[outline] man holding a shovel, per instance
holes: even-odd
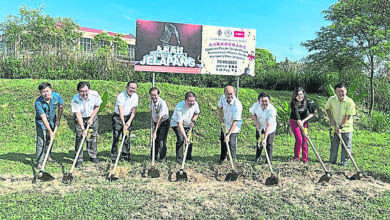
[[[36,154],[37,168],[41,170],[43,160],[51,139],[52,140],[55,137],[54,128],[59,126],[63,110],[64,101],[61,96],[61,95],[52,91],[51,83],[45,82],[39,85],[38,89],[40,92],[40,97],[36,98],[35,105],[36,114],[35,118],[37,135],[36,144]],[[49,154],[49,161],[53,161]],[[56,110],[58,106],[58,113],[56,116]]]
[[[277,113],[275,108],[270,102],[270,97],[267,93],[263,92],[258,95],[258,102],[254,103],[249,110],[252,115],[252,119],[255,121],[256,131],[256,140],[260,139],[260,135],[259,131],[264,130],[264,138],[261,143],[261,146],[257,146],[260,144],[257,141],[256,148],[256,156],[254,160],[255,163],[262,160],[261,154],[262,152],[263,146],[265,146],[269,157],[270,162],[272,161],[273,143],[275,135],[276,127],[276,117]]]
[[[87,136],[87,148],[90,159],[90,161],[94,163],[98,163],[99,161],[97,157],[97,142],[98,122],[98,118],[97,114],[99,110],[99,108],[103,101],[97,91],[90,90],[90,86],[89,82],[81,81],[77,85],[78,94],[73,97],[71,107],[72,105],[72,112],[74,113],[76,138],[75,141],[75,152],[77,152],[79,147],[84,147],[80,146],[80,142],[83,136]],[[77,160],[76,167],[81,167],[83,160],[83,152],[82,149]],[[89,131],[86,130],[87,125],[89,125]]]
[[[195,93],[190,91],[185,93],[185,99],[176,105],[174,112],[172,116],[170,124],[175,133],[177,138],[176,145],[176,162],[181,164],[183,159],[183,144],[189,144],[188,151],[186,158],[186,160],[192,160],[192,144],[189,139],[187,135],[189,131],[193,128],[200,112],[200,110],[197,102],[195,101],[196,97]]]
[[[328,117],[330,121],[330,125],[332,129],[331,134],[331,143],[329,163],[335,164],[337,160],[338,149],[340,142],[339,136],[333,132],[340,133],[350,153],[352,150],[353,120],[353,116],[355,113],[355,105],[354,101],[350,98],[346,96],[347,90],[344,83],[340,83],[335,86],[335,91],[336,95],[329,98],[325,106]],[[346,167],[348,163],[348,153],[342,147],[341,156],[341,164]]]
[[[167,146],[166,145],[167,137],[170,125],[169,116],[169,110],[165,101],[160,98],[160,91],[157,87],[152,87],[149,91],[151,102],[149,106],[151,110],[151,114],[153,122],[153,128],[152,139],[155,143],[155,161],[159,153],[161,161],[166,161]],[[152,155],[152,149],[151,150],[151,157]]]
[[[137,89],[137,84],[133,82],[127,82],[126,90],[121,93],[117,96],[115,107],[115,111],[112,117],[113,135],[113,141],[111,151],[111,159],[114,163],[117,157],[117,153],[120,153],[122,158],[127,161],[131,161],[130,154],[130,135],[132,122],[135,116],[137,110],[139,97],[136,93]],[[129,133],[125,140],[122,148],[122,152],[118,152],[118,144],[121,133],[123,135],[127,134],[126,133],[127,130]]]
[[[241,114],[242,116],[242,105],[240,101],[235,96],[235,89],[231,86],[226,86],[224,89],[224,95],[222,95],[218,103],[218,110],[219,120],[222,126],[226,132],[226,134],[222,133],[225,131],[221,131],[220,142],[221,140],[221,153],[219,163],[222,164],[227,160],[227,153],[228,151],[226,143],[229,145],[232,158],[236,160],[236,154],[237,138],[241,127],[242,121]]]

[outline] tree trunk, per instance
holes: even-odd
[[[370,92],[371,94],[370,99],[370,103],[369,114],[371,117],[372,110],[373,112],[374,104],[374,60],[372,55],[370,58]]]

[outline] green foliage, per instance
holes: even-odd
[[[288,134],[289,132],[289,120],[291,111],[291,107],[288,101],[284,101],[281,105],[275,105],[275,107],[277,110],[277,114],[278,124],[284,133]]]
[[[359,122],[364,128],[374,132],[387,132],[390,126],[390,115],[387,113],[375,111],[373,111],[371,115],[372,116],[367,116],[362,118]]]

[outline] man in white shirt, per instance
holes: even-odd
[[[192,160],[192,144],[189,139],[187,135],[189,130],[193,128],[200,112],[200,110],[197,102],[195,101],[196,97],[193,92],[190,91],[185,94],[185,99],[176,105],[171,121],[171,126],[175,133],[177,137],[176,146],[176,162],[180,164],[183,159],[183,144],[189,144],[186,160]]]
[[[256,156],[254,162],[258,162],[258,161],[262,160],[261,155],[262,150],[265,145],[269,156],[270,163],[272,160],[273,144],[276,128],[276,119],[277,113],[275,108],[270,102],[270,97],[267,93],[263,92],[258,95],[258,102],[254,103],[249,110],[252,115],[252,119],[254,120],[256,128],[256,141],[260,138],[259,130],[264,134],[264,138],[261,143],[261,147],[256,144]]]
[[[235,89],[231,86],[226,86],[224,89],[224,95],[222,95],[218,103],[218,110],[219,120],[222,125],[227,131],[221,131],[220,142],[221,140],[221,153],[219,163],[221,164],[225,162],[227,157],[227,147],[226,143],[229,143],[230,150],[232,158],[236,160],[236,151],[238,132],[239,134],[242,122],[241,114],[242,116],[242,105],[240,101],[235,96]],[[226,132],[226,134],[222,133]]]
[[[139,97],[136,93],[137,89],[137,84],[134,82],[128,82],[126,86],[126,90],[122,92],[117,96],[114,113],[112,117],[113,137],[111,152],[111,159],[114,163],[117,157],[118,149],[118,144],[121,135],[125,135],[127,130],[129,133],[127,137],[126,137],[123,145],[120,159],[121,158],[127,161],[131,161],[130,154],[130,135],[132,126],[132,122],[135,116],[137,109]]]
[[[77,153],[82,137],[87,135],[88,130],[87,132],[86,128],[88,124],[90,125],[89,129],[91,129],[90,136],[91,137],[86,140],[87,144],[87,149],[90,159],[94,163],[98,163],[99,161],[97,157],[97,143],[98,121],[97,113],[98,113],[100,105],[102,104],[102,100],[100,96],[97,91],[90,90],[90,86],[89,82],[82,81],[77,84],[78,95],[77,93],[72,99],[72,111],[75,117],[75,131],[76,135],[75,146],[75,150]],[[83,151],[82,149],[79,156],[77,159],[76,167],[81,167],[83,160]]]
[[[156,161],[159,153],[160,156],[160,161],[166,162],[166,156],[167,148],[166,144],[168,132],[170,127],[169,112],[166,102],[160,97],[160,91],[157,87],[152,87],[149,91],[151,102],[149,108],[151,111],[151,117],[153,121],[153,131],[152,135],[155,142],[155,159]],[[152,156],[152,148],[151,150],[151,158]]]

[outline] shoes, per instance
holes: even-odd
[[[221,165],[225,162],[227,161],[226,157],[224,160],[219,160],[219,164]]]
[[[91,162],[96,164],[100,162],[99,161],[98,158],[90,158],[90,160]]]
[[[57,163],[57,160],[52,159],[54,158],[49,157],[48,160],[48,162]]]
[[[38,169],[41,169],[42,168],[42,164],[40,163],[36,165],[37,170]]]
[[[253,162],[256,163],[260,161],[262,161],[262,157],[260,156],[256,158],[255,158]]]
[[[75,167],[77,168],[81,168],[82,166],[82,162],[76,162]]]
[[[158,160],[163,163],[167,162],[167,159],[165,158],[161,158],[163,159]]]

